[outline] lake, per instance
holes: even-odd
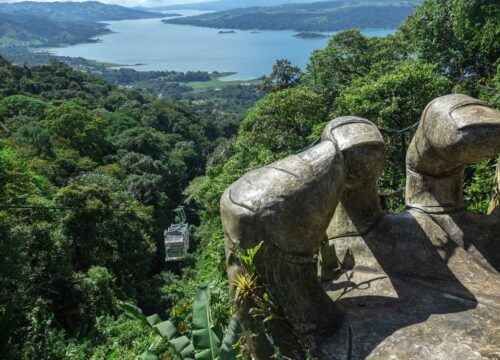
[[[227,80],[245,80],[254,79],[269,73],[276,60],[286,58],[296,66],[304,68],[312,51],[326,47],[328,39],[300,39],[292,36],[297,33],[293,31],[242,31],[238,30],[234,33],[220,34],[218,29],[161,23],[161,19],[141,19],[106,22],[113,33],[99,37],[100,42],[82,44],[58,48],[49,48],[48,51],[61,56],[82,57],[94,60],[132,66],[136,70],[146,70],[205,71],[233,72],[237,74],[223,78]],[[362,32],[368,36],[384,36],[395,31],[388,29],[366,29]],[[202,12],[191,11],[174,11],[184,15],[191,15]]]

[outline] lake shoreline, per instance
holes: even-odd
[[[251,81],[269,73],[276,60],[285,58],[304,70],[311,51],[326,47],[328,37],[302,39],[294,37],[296,32],[279,30],[263,31],[248,30],[231,32],[235,29],[226,29],[228,36],[221,36],[219,29],[182,25],[163,24],[162,18],[114,21],[104,21],[109,32],[99,36],[96,42],[60,47],[43,47],[36,50],[48,51],[57,56],[80,57],[102,63],[120,64],[119,67],[126,67],[141,71],[173,71],[186,72],[190,71],[223,72],[233,73],[219,81]],[[384,36],[394,31],[383,29],[367,29],[362,31],[368,36]]]

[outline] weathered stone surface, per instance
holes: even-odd
[[[470,214],[464,211],[450,215],[431,215],[415,210],[411,210],[402,214],[385,216],[375,230],[364,236],[339,238],[332,240],[340,258],[353,256],[355,265],[336,280],[324,283],[325,289],[346,314],[344,326],[352,328],[352,348],[350,355],[352,359],[497,359],[500,355],[500,308],[499,245],[491,242],[500,235],[500,222],[492,217]],[[334,354],[341,348],[339,360],[348,354],[343,340],[335,340],[324,346],[323,352]],[[461,239],[462,245],[457,244],[453,239]],[[462,234],[458,237],[450,238],[457,235],[457,230]]]
[[[465,95],[454,94],[441,97],[434,100],[424,110],[419,126],[407,152],[407,175],[406,202],[408,206],[422,209],[429,212],[448,212],[464,208],[463,197],[463,180],[465,165],[491,158],[500,152],[500,117],[498,112],[484,103]]]
[[[500,220],[498,216],[475,215],[463,210],[463,177],[464,165],[489,158],[500,152],[500,114],[474,99],[460,95],[451,95],[434,100],[425,110],[420,125],[409,149],[407,158],[408,178],[406,194],[409,211],[399,214],[389,214],[383,217],[374,229],[365,234],[330,238],[330,243],[337,251],[337,257],[349,259],[348,270],[341,278],[325,284],[328,294],[342,307],[346,315],[344,326],[349,326],[352,332],[352,348],[349,352],[353,359],[490,359],[500,358]],[[333,339],[322,352],[334,354],[345,342]]]
[[[350,116],[333,119],[326,127],[323,133],[322,139],[336,141],[342,153],[346,169],[346,177],[341,201],[327,230],[328,238],[350,234],[358,234],[363,233],[373,226],[383,215],[376,186],[377,181],[386,164],[386,154],[384,141],[377,127],[372,123],[365,119]]]
[[[472,214],[464,210],[462,194],[464,165],[492,157],[500,153],[500,113],[480,102],[464,95],[450,95],[436,99],[428,105],[407,154],[408,179],[406,193],[407,211],[399,214],[384,214],[380,207],[375,183],[385,164],[385,148],[379,132],[368,120],[352,117],[334,119],[325,129],[322,143],[298,157],[291,157],[246,175],[227,190],[221,201],[222,218],[226,233],[230,279],[240,270],[233,252],[234,245],[249,248],[264,240],[264,246],[256,259],[257,270],[268,290],[282,308],[285,317],[319,359],[500,359],[500,214],[498,200],[492,199],[492,213],[488,215]],[[321,244],[319,273],[324,281],[321,289],[312,268],[312,256]],[[290,342],[278,342],[283,353],[295,359],[305,358]],[[257,359],[268,359],[271,353],[258,351],[266,347],[265,340],[254,342]],[[277,339],[286,338],[286,330],[277,327],[269,329]],[[241,309],[242,320],[248,319],[247,309]],[[328,297],[335,301],[337,308],[332,307]]]
[[[246,174],[227,189],[221,200],[221,212],[226,238],[229,274],[231,281],[240,270],[240,265],[234,253],[234,247],[238,246],[244,249],[253,248],[261,242],[264,242],[254,261],[260,277],[270,294],[281,307],[284,315],[287,319],[300,333],[305,334],[331,329],[338,321],[339,315],[333,303],[322,289],[312,265],[313,256],[324,239],[325,232],[340,197],[344,182],[344,164],[336,144],[331,141],[326,141],[298,155],[292,156]],[[243,316],[242,320],[245,326],[250,328],[250,321]],[[261,358],[270,356],[264,351]],[[259,344],[262,340],[254,339]]]
[[[326,234],[328,239],[344,236],[362,234],[371,229],[384,215],[379,200],[377,186],[377,181],[385,166],[386,160],[385,144],[381,135],[376,126],[368,120],[356,117],[348,116],[332,120],[325,128],[321,140],[332,140],[338,143],[344,159],[346,170],[346,178],[342,197],[328,228]],[[338,263],[335,250],[328,242],[323,242],[320,252],[319,271],[321,279],[331,279],[334,275]]]

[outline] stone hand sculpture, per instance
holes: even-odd
[[[228,266],[229,277],[232,281],[241,269],[233,247],[238,246],[245,249],[252,248],[262,242],[262,246],[254,260],[262,281],[272,290],[271,295],[282,308],[285,317],[302,334],[331,328],[335,326],[338,314],[330,299],[322,288],[314,270],[310,265],[315,252],[324,239],[326,229],[337,205],[344,182],[344,164],[339,150],[333,141],[327,141],[301,154],[287,158],[244,175],[225,192],[221,201],[221,209],[227,244]],[[255,351],[263,353],[262,358],[267,356],[268,350],[259,339],[249,340],[261,343],[255,346]],[[243,315],[242,322],[246,322]]]
[[[494,358],[500,354],[500,275],[500,217],[498,196],[492,199],[489,216],[469,213],[465,210],[462,192],[465,165],[491,158],[500,152],[500,113],[479,101],[464,95],[448,95],[434,100],[426,108],[407,154],[406,212],[386,215],[381,209],[376,184],[385,164],[385,146],[379,131],[370,121],[352,116],[332,120],[324,130],[321,143],[303,152],[246,174],[227,189],[221,200],[222,219],[226,237],[229,279],[233,279],[242,269],[234,247],[247,249],[263,243],[254,260],[258,275],[294,333],[303,339],[299,347],[285,326],[276,325],[269,328],[270,336],[263,336],[244,307],[238,310],[256,358],[267,359],[277,346],[283,354],[295,359],[305,358],[304,346],[320,359],[469,359]],[[313,258],[319,249],[318,272],[313,265]]]

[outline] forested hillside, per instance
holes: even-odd
[[[114,64],[103,63],[78,57],[55,56],[48,52],[42,51],[33,52],[26,48],[18,47],[0,49],[0,54],[13,63],[30,67],[46,64],[55,59],[83,72],[95,74],[111,83],[120,87],[142,89],[155,98],[178,100],[186,103],[206,121],[224,122],[227,131],[234,133],[240,121],[257,100],[262,97],[262,93],[256,91],[254,81],[224,81],[218,79],[230,73],[226,73],[195,71],[182,72],[174,71],[139,71],[128,68],[122,68],[116,69]]]
[[[494,3],[477,0],[425,0],[393,36],[368,38],[355,29],[332,35],[327,48],[313,52],[304,74],[286,61],[280,61],[259,88],[266,93],[236,130],[228,118],[207,117],[182,103],[153,99],[141,91],[120,89],[98,78],[84,74],[57,62],[30,68],[0,62],[0,251],[4,256],[0,271],[0,352],[7,359],[134,359],[149,348],[143,359],[181,359],[170,342],[155,335],[142,322],[126,316],[118,305],[119,299],[139,305],[146,315],[156,313],[172,322],[182,334],[192,337],[192,304],[198,283],[206,282],[211,291],[210,306],[213,324],[226,327],[232,312],[225,273],[224,238],[219,212],[219,200],[224,189],[245,172],[296,152],[316,142],[326,122],[339,115],[357,115],[374,121],[386,139],[389,161],[379,185],[385,211],[402,210],[406,150],[425,105],[435,97],[452,92],[467,93],[500,108],[500,81],[498,57],[500,50],[500,10]],[[194,252],[177,266],[163,263],[162,231],[174,218],[170,210],[182,203],[187,206]],[[465,198],[472,211],[484,212],[493,185],[495,159],[467,168]],[[247,355],[245,343],[238,344],[244,359]]]
[[[288,4],[276,6],[247,7],[188,17],[161,20],[167,23],[219,28],[230,28],[248,30],[254,29],[265,30],[327,31],[336,31],[351,28],[396,28],[413,10],[419,0],[412,0],[396,2],[388,0],[360,0],[356,1],[325,1],[302,4]]]
[[[35,15],[48,19],[69,22],[90,22],[148,18],[161,17],[164,15],[154,12],[128,8],[123,6],[106,4],[97,1],[75,2],[42,2],[24,1],[15,3],[0,3],[0,12],[4,13],[22,15],[20,14]]]
[[[98,23],[99,21],[133,19],[157,17],[162,17],[163,15],[156,13],[133,9],[115,5],[108,5],[97,2],[53,2],[49,3],[33,2],[22,2],[18,3],[0,3],[0,47],[56,45],[65,45],[91,41],[94,36],[110,33],[104,23]]]
[[[156,7],[153,9],[174,10],[187,9],[191,9],[205,11],[219,11],[231,9],[240,8],[260,6],[273,6],[290,3],[310,3],[318,1],[316,0],[296,0],[292,1],[288,0],[217,0],[213,1],[210,1],[195,3],[172,5],[165,6],[161,7]]]
[[[0,47],[36,46],[49,45],[74,44],[81,42],[92,41],[91,38],[98,35],[109,33],[109,31],[104,24],[92,23],[75,23],[59,22],[35,15],[12,13],[0,13]]]
[[[167,286],[171,275],[167,273],[154,277],[164,268],[163,229],[175,220],[171,211],[183,200],[182,190],[190,180],[203,172],[208,155],[224,137],[224,124],[204,121],[184,104],[150,99],[146,94],[133,90],[120,90],[95,77],[91,77],[56,62],[30,69],[11,65],[2,60],[0,64],[0,182],[1,253],[5,255],[0,271],[0,328],[0,346],[8,358],[67,359],[68,346],[85,338],[84,347],[74,351],[84,360],[95,353],[95,359],[103,359],[111,346],[103,344],[113,327],[128,326],[133,330],[136,325],[117,321],[116,298],[129,299],[140,304],[150,311],[158,311],[174,306],[180,296],[169,292],[162,293],[161,286]]]

